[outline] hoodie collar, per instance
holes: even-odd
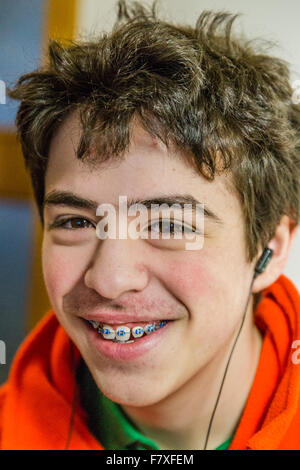
[[[229,449],[258,449],[263,450],[272,449],[300,449],[300,433],[293,433],[294,425],[299,427],[300,413],[299,407],[300,391],[300,358],[297,365],[295,361],[295,341],[300,339],[300,295],[293,283],[286,276],[281,275],[277,281],[263,291],[263,296],[255,311],[255,323],[264,335],[263,345],[257,370],[246,405],[235,436]]]

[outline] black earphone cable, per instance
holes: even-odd
[[[248,297],[242,321],[237,335],[229,356],[221,384],[212,414],[211,416],[207,433],[203,450],[206,450],[209,436],[213,420],[219,400],[226,376],[230,361],[235,347],[241,331],[243,326],[252,292],[253,283],[257,276],[262,273],[265,269],[273,254],[273,250],[266,247],[263,252],[255,266],[255,271],[250,285]]]
[[[250,298],[251,296],[253,283],[255,279],[256,276],[253,276],[251,284],[249,291],[248,297],[242,321],[237,335],[229,356],[221,384],[215,404],[210,420],[208,429],[204,446],[203,450],[206,450],[209,436],[211,429],[212,424],[217,407],[223,387],[227,373],[227,372],[232,355],[236,344],[242,329],[246,315]]]

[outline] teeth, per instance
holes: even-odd
[[[134,342],[134,340],[129,340],[132,333],[133,338],[138,338],[142,337],[145,333],[148,335],[157,330],[163,327],[167,323],[165,320],[157,321],[153,322],[155,323],[148,324],[144,327],[137,325],[131,329],[126,326],[119,326],[115,331],[109,324],[104,324],[100,322],[89,320],[89,322],[93,327],[93,328],[97,329],[98,333],[101,333],[104,339],[111,340],[118,342],[125,343]]]
[[[115,338],[116,334],[114,329],[108,325],[103,325],[102,331],[101,331],[104,338],[107,339],[111,340]]]
[[[131,333],[132,331],[132,335],[134,338],[138,338],[142,336],[143,336],[144,332],[144,331],[143,327],[139,326],[135,326],[137,327],[132,328]]]
[[[130,328],[129,328],[125,326],[121,326],[116,329],[116,339],[118,339],[120,341],[124,342],[128,340],[129,340],[130,336]]]
[[[149,324],[145,326],[144,330],[146,334],[149,334],[156,330],[155,324]]]
[[[95,321],[89,320],[88,321],[96,330],[98,328],[100,323]]]

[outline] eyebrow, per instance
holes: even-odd
[[[52,205],[59,206],[68,206],[68,207],[85,209],[96,212],[97,209],[100,204],[95,201],[81,197],[72,192],[54,190],[47,194],[43,203],[43,209],[48,206]],[[133,205],[139,204],[143,204],[146,208],[151,209],[151,205],[158,204],[158,205],[165,204],[171,205],[176,204],[180,205],[183,210],[185,204],[191,204],[194,211],[197,205],[202,203],[189,194],[172,194],[170,195],[157,197],[149,199],[139,199],[127,198],[127,208]],[[222,219],[214,212],[210,209],[205,204],[203,210],[205,216],[218,224],[223,224]]]

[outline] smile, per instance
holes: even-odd
[[[88,320],[88,322],[104,339],[109,340],[113,342],[124,344],[133,342],[142,337],[146,335],[149,335],[159,329],[163,328],[167,324],[167,320],[161,320],[150,323],[144,326],[138,325],[132,328],[122,325],[119,326],[115,329],[111,326],[107,324],[96,322],[97,321]]]

